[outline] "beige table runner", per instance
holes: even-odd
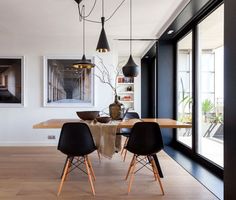
[[[93,136],[94,140],[95,143],[98,148],[98,150],[103,156],[108,158],[112,158],[112,156],[116,151],[120,151],[121,149],[121,136],[118,136],[116,135],[117,131],[117,127],[120,122],[118,121],[112,121],[108,123],[102,123],[96,122],[98,123],[90,122],[86,122],[88,125],[90,129]]]

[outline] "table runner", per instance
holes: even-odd
[[[86,121],[85,123],[88,124],[89,127],[93,137],[95,143],[98,149],[98,150],[104,157],[111,158],[114,153],[121,150],[121,136],[118,136],[116,135],[117,131],[117,127],[120,122],[118,121],[112,121],[108,123],[100,123],[98,122],[94,123],[94,121],[90,122]]]

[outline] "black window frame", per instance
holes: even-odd
[[[177,76],[177,43],[182,39],[190,32],[192,31],[192,96],[193,100],[192,107],[192,114],[193,118],[192,123],[192,148],[185,145],[177,140],[177,132],[178,131],[174,130],[174,137],[173,146],[177,149],[186,154],[204,166],[218,176],[218,177],[223,178],[223,174],[224,168],[215,163],[197,152],[198,146],[198,132],[197,128],[198,120],[197,122],[198,116],[197,118],[198,113],[196,111],[198,110],[197,106],[198,104],[197,99],[198,101],[197,95],[198,87],[196,78],[197,72],[196,72],[198,64],[198,55],[197,51],[198,47],[198,25],[224,3],[221,1],[209,6],[190,23],[173,38],[173,42],[175,51],[174,64],[175,62],[174,71],[175,78]],[[178,92],[174,91],[174,115],[177,119],[177,93]],[[175,83],[177,86],[177,77]]]

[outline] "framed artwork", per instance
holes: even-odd
[[[24,106],[24,56],[0,56],[0,107],[20,107]]]
[[[45,56],[44,59],[44,106],[53,107],[90,107],[94,106],[94,76],[93,69],[78,69],[73,67],[73,64],[77,62],[80,59],[73,57],[51,56]]]

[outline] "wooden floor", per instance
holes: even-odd
[[[158,200],[212,200],[217,198],[191,176],[187,172],[168,156],[163,152],[159,153],[160,162],[165,176],[162,180],[165,192],[165,196],[161,195],[158,183],[154,181],[153,174],[149,171],[144,169],[137,173],[135,177],[131,193],[127,196],[128,183],[124,180],[128,167],[131,155],[129,155],[125,163],[118,152],[111,160],[103,158],[101,164],[99,164],[96,152],[90,156],[97,179],[95,183],[96,196],[93,198],[87,178],[88,177],[77,170],[73,171],[69,176],[63,187],[61,195],[58,199],[56,195],[60,180],[59,178],[65,158],[63,154],[56,150],[56,147],[0,147],[0,200],[6,200],[10,199],[35,200],[72,199],[87,200],[94,199],[103,200],[132,199],[145,200],[143,199]]]

